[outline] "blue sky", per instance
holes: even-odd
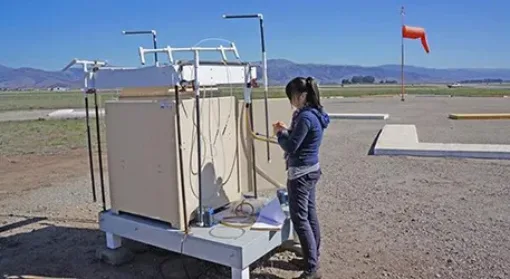
[[[151,47],[150,36],[122,36],[121,31],[132,29],[157,29],[159,46],[191,46],[203,39],[213,37],[234,41],[239,49],[242,60],[260,60],[260,47],[257,20],[225,20],[220,17],[225,13],[264,13],[268,58],[284,58],[299,62],[360,65],[400,64],[400,5],[406,6],[406,24],[426,28],[431,51],[429,55],[424,52],[419,41],[406,40],[406,64],[420,66],[444,68],[476,67],[495,68],[510,68],[510,16],[510,1],[440,0],[416,1],[375,0],[353,1],[269,1],[201,0],[179,1],[90,0],[86,1],[64,0],[36,0],[28,1],[0,0],[0,64],[15,67],[33,67],[51,70],[61,69],[73,58],[107,60],[114,65],[139,66],[137,51],[138,46]],[[219,45],[222,41],[210,41],[202,45]]]

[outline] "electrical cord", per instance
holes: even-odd
[[[223,137],[231,120],[232,108],[233,87],[230,81],[230,70],[226,62],[222,60],[227,70],[227,79],[230,86],[231,107],[224,127],[221,130],[221,108],[218,101],[218,116],[216,132],[213,138],[212,133],[212,116],[212,102],[209,102],[209,134],[208,141],[210,146],[209,151],[213,165],[215,165],[214,158],[217,152],[216,145],[218,138],[223,151],[224,147]],[[219,221],[223,226],[241,229],[251,227],[255,221],[255,207],[250,203],[244,200],[235,207],[233,216],[226,216]],[[192,192],[198,199],[198,196],[194,189],[192,175],[196,175],[201,170],[193,171],[193,154],[195,139],[195,129],[199,128],[197,124],[196,114],[194,112],[192,118],[193,125],[192,138],[191,143],[189,172],[190,186]],[[181,249],[180,253],[182,265],[188,279],[191,279],[184,258],[184,243],[188,235],[186,232],[181,242]],[[285,188],[270,177],[255,165],[256,172],[272,184],[278,188]],[[268,141],[272,143],[278,142],[272,137],[268,139],[259,135],[258,133],[254,133],[249,125],[246,126],[250,129],[248,134],[255,139],[264,141]],[[201,133],[201,138],[196,139],[197,143],[203,142],[204,149],[204,157],[199,159],[204,165],[208,153],[206,149],[207,143],[206,137]],[[217,192],[222,187],[230,180],[238,156],[234,156],[231,169],[227,179],[219,185]],[[241,125],[241,133],[243,137],[241,141],[245,156],[248,158],[244,136],[244,132],[243,125]],[[197,278],[199,278],[208,272],[212,268],[218,267],[215,265],[203,271]],[[225,177],[226,167],[226,161],[223,157],[223,169],[224,175],[221,177]],[[160,263],[160,272],[165,279],[165,277],[162,271],[162,267],[168,258]],[[245,213],[242,208],[246,205],[251,209],[251,212]],[[200,107],[199,118],[202,114],[204,105]],[[248,124],[250,120],[248,112],[245,118]],[[199,42],[195,46],[205,41],[217,38],[209,38]],[[197,110],[195,101],[192,109]],[[243,117],[244,109],[244,105],[241,112],[241,117]],[[233,221],[241,218],[242,223]],[[210,89],[210,98],[214,95]],[[236,149],[234,154],[237,154],[238,148],[236,144]],[[206,200],[212,198],[215,193],[210,196]],[[207,96],[207,90],[205,90],[204,96]],[[252,165],[249,159],[247,164]],[[222,152],[224,157],[225,152]]]
[[[255,168],[258,174],[260,175],[274,186],[277,188],[286,188],[285,186],[281,184],[277,181],[273,179],[268,175],[256,165],[255,164]],[[244,129],[243,127],[249,127],[249,117],[248,113],[244,112],[245,108],[244,105],[241,109],[241,117],[243,117],[245,113],[246,115],[246,125],[241,125],[241,134],[243,139],[245,138]],[[245,140],[241,140],[242,147],[246,158],[250,158],[249,157]],[[247,161],[250,167],[252,167],[252,163],[249,159]],[[266,141],[266,139],[262,137],[261,141]]]
[[[214,117],[211,117],[212,111],[212,102],[209,100],[209,137],[207,141],[202,133],[201,135],[204,145],[209,144],[209,152],[204,150],[204,156],[200,163],[203,165],[205,164],[208,152],[210,154],[210,158],[213,165],[216,166],[214,159],[217,152],[216,147],[216,143],[219,137],[222,150],[221,154],[223,155],[223,173],[220,177],[225,178],[217,185],[218,189],[216,191],[212,191],[210,196],[205,198],[205,200],[209,200],[223,187],[230,181],[237,159],[235,155],[238,152],[237,145],[229,172],[227,175],[226,159],[225,157],[223,137],[231,120],[232,108],[232,104],[235,102],[232,100],[233,94],[233,87],[230,81],[231,74],[230,69],[226,66],[228,84],[230,84],[230,97],[231,97],[229,114],[227,115],[227,119],[222,130],[221,127],[221,107],[218,107],[217,125],[216,132],[214,136],[214,141],[212,138],[211,130],[212,126],[211,121]],[[196,122],[196,115],[193,119],[193,123],[192,140],[190,154],[190,162],[189,166],[190,170],[189,175],[190,187],[193,194],[197,199],[199,196],[193,185],[193,176],[198,175],[198,170],[195,171],[193,167],[193,154],[195,139],[195,128],[198,128]],[[224,39],[212,38],[208,38],[198,42],[194,47],[206,41],[215,40],[226,41],[224,42],[232,43],[232,42]],[[200,115],[202,115],[204,105],[200,107]],[[204,91],[204,97],[207,97],[207,87]],[[213,97],[213,91],[210,89],[210,98]],[[226,61],[222,60],[223,65],[227,65]],[[194,109],[196,109],[196,104],[194,104]],[[220,102],[218,102],[218,106],[220,106]]]
[[[248,228],[252,226],[255,221],[256,214],[254,205],[250,203],[245,200],[243,200],[233,209],[234,215],[230,216],[226,216],[221,219],[219,223],[227,227],[236,228]],[[246,213],[242,210],[244,205],[247,205],[251,209],[251,213]],[[240,220],[239,218],[245,218]]]
[[[224,127],[221,130],[221,111],[220,102],[218,102],[218,112],[216,132],[213,140],[212,131],[212,126],[211,122],[213,118],[211,117],[212,111],[212,102],[209,100],[209,137],[208,139],[210,148],[209,151],[213,165],[215,165],[214,158],[217,152],[216,147],[217,140],[219,139],[223,153],[223,173],[222,177],[226,177],[226,161],[224,147],[223,137],[231,120],[232,108],[234,101],[232,100],[233,94],[233,89],[232,85],[229,81],[230,87],[230,93],[231,101],[229,113]],[[193,152],[195,140],[195,129],[202,128],[197,125],[196,115],[193,113],[192,120],[193,124],[190,155],[189,175],[191,191],[197,199],[199,195],[194,191],[192,175],[196,175],[201,170],[195,171],[193,169]],[[184,256],[183,250],[184,248],[184,243],[188,234],[186,233],[181,242],[181,249],[180,253],[182,265],[188,279],[191,279],[185,262],[183,258]],[[231,178],[235,164],[237,161],[237,156],[234,156],[231,169],[227,179],[219,185],[219,188],[224,186]],[[206,139],[203,133],[200,134],[201,138],[197,139],[197,144],[203,141],[204,149],[207,145]],[[208,151],[204,150],[204,156],[200,159],[202,166],[205,163]],[[214,265],[200,274],[199,274],[197,278],[201,277],[205,274],[212,268],[216,268],[218,266]],[[230,81],[230,70],[227,66],[227,80]],[[161,269],[166,260],[160,264],[160,272],[165,279],[165,277]],[[200,107],[199,118],[202,114],[204,106]],[[213,98],[213,91],[210,89],[210,98]],[[235,208],[242,207],[245,203],[241,203]],[[195,101],[194,101],[193,110],[197,109]],[[204,93],[204,97],[207,97],[207,88]],[[214,191],[211,196],[206,198],[206,200],[212,198]],[[199,42],[195,46],[207,40],[207,39]],[[237,146],[234,154],[238,152]],[[226,62],[222,60],[223,64],[226,65]],[[250,204],[253,212],[254,207]]]

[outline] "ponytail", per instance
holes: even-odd
[[[321,109],[322,105],[320,103],[320,94],[318,86],[316,82],[312,77],[308,77],[307,79],[306,77],[306,89],[307,95],[306,99],[308,104],[312,107],[316,108],[317,109]]]
[[[307,105],[317,109],[322,109],[322,105],[320,103],[320,95],[319,91],[318,86],[315,80],[311,77],[303,78],[305,77],[296,77],[290,81],[287,85],[285,90],[287,97],[291,100],[293,95],[298,95],[305,92],[307,93],[306,98]]]

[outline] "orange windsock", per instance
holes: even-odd
[[[403,38],[414,39],[421,39],[421,42],[424,49],[428,54],[430,51],[426,37],[426,33],[424,28],[419,27],[415,27],[403,25],[402,30],[402,34]]]

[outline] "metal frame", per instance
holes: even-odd
[[[237,49],[234,43],[231,43],[230,47],[225,47],[220,45],[219,47],[200,47],[178,48],[173,48],[169,46],[162,48],[147,49],[139,46],[139,54],[142,65],[145,65],[145,54],[150,53],[166,53],[171,64],[174,64],[173,52],[192,52],[195,54],[194,61],[198,61],[198,53],[202,51],[207,51],[220,52],[222,56],[222,61],[227,61],[226,52],[229,51],[233,52],[236,58],[240,59]]]
[[[84,86],[83,90],[84,94],[85,109],[86,115],[86,122],[87,140],[89,163],[91,179],[91,183],[93,198],[93,202],[97,201],[95,185],[95,180],[93,163],[92,146],[90,124],[88,94],[94,94],[94,104],[96,116],[96,127],[98,150],[98,158],[99,162],[101,194],[103,210],[106,210],[105,192],[104,185],[104,178],[102,157],[100,133],[99,112],[97,101],[97,91],[95,87],[95,74],[99,68],[107,65],[107,62],[103,61],[97,61],[74,59],[61,71],[65,71],[76,65],[81,65],[84,73]],[[91,85],[89,88],[88,80],[91,79]]]
[[[105,208],[103,196],[103,210],[99,214],[99,228],[106,233],[106,246],[110,249],[119,249],[122,245],[122,239],[126,238],[204,260],[231,267],[231,279],[248,279],[250,275],[249,269],[250,265],[284,242],[295,238],[291,220],[287,218],[282,229],[278,231],[260,231],[247,229],[231,228],[221,225],[216,225],[212,227],[205,227],[202,203],[201,160],[200,141],[197,152],[199,189],[199,210],[197,226],[189,227],[188,220],[185,220],[186,226],[184,231],[177,230],[164,223],[144,217],[123,213],[115,213]],[[176,71],[182,78],[182,73],[173,59],[172,52],[193,52],[194,77],[193,87],[195,94],[195,98],[198,127],[197,134],[200,139],[200,84],[198,76],[198,70],[201,64],[199,53],[203,51],[214,51],[222,53],[223,65],[227,65],[225,52],[232,52],[239,58],[236,47],[233,43],[230,47],[203,48],[199,47],[185,48],[170,48],[172,47],[148,49],[139,48],[141,63],[145,64],[144,54],[155,53],[165,53]],[[250,63],[238,63],[245,66],[245,99],[247,108],[252,116],[251,99],[251,89],[252,85],[251,68]],[[182,156],[180,132],[179,98],[180,82],[174,84],[177,112],[179,156]],[[93,88],[95,86],[95,72],[101,69],[97,66],[93,68],[91,79]],[[250,138],[252,143],[255,138],[252,133]],[[184,203],[184,211],[187,219],[186,205]],[[254,131],[252,121],[250,132]],[[258,140],[266,140],[267,135]],[[228,236],[239,232],[238,236]],[[255,162],[252,161],[255,175]],[[258,193],[255,184],[254,193]],[[180,62],[181,65],[191,62]],[[256,159],[254,152],[252,160]],[[205,62],[204,64],[215,63],[213,62]],[[182,180],[181,187],[185,187]],[[92,92],[96,95],[95,88]],[[288,211],[287,207],[282,210]]]
[[[201,139],[200,118],[200,88],[199,77],[200,57],[199,53],[208,51],[211,52],[220,52],[223,60],[226,61],[226,51],[233,52],[238,59],[239,55],[234,43],[232,43],[230,47],[226,47],[222,46],[218,47],[201,47],[179,48],[172,48],[169,46],[159,49],[145,49],[142,47],[139,48],[139,52],[141,64],[145,64],[145,54],[150,53],[166,53],[170,62],[174,65],[173,52],[192,52],[194,56],[193,60],[194,68],[194,78],[193,87],[195,94],[195,104],[197,124],[197,138]],[[196,225],[200,227],[204,226],[204,219],[202,189],[201,143],[200,140],[197,144],[197,158],[199,199],[198,218]]]
[[[154,49],[157,49],[157,40],[156,36],[157,36],[156,30],[145,31],[143,30],[141,31],[123,31],[121,32],[125,35],[135,35],[148,34],[152,34],[153,44]],[[159,66],[158,57],[157,53],[154,53],[154,57],[155,65],[158,66]]]
[[[265,42],[264,31],[264,21],[263,14],[259,14],[237,15],[223,15],[223,19],[240,19],[257,18],[259,19],[260,39],[261,44],[262,64],[263,77],[264,87],[264,95],[265,117],[266,117],[265,122],[267,145],[266,144],[267,152],[267,158],[268,162],[271,160],[269,142],[269,125],[268,118],[269,120],[268,99],[268,85],[267,62],[267,58]]]
[[[249,269],[250,265],[265,255],[270,251],[280,246],[285,242],[294,238],[292,222],[288,217],[280,231],[264,231],[229,228],[219,224],[211,228],[199,227],[193,227],[190,233],[183,232],[172,228],[167,224],[145,218],[122,213],[116,214],[109,211],[99,213],[99,226],[101,230],[106,232],[106,240],[108,249],[117,249],[121,247],[123,237],[167,250],[218,264],[231,267],[231,279],[250,279]],[[284,212],[289,210],[283,207]]]

